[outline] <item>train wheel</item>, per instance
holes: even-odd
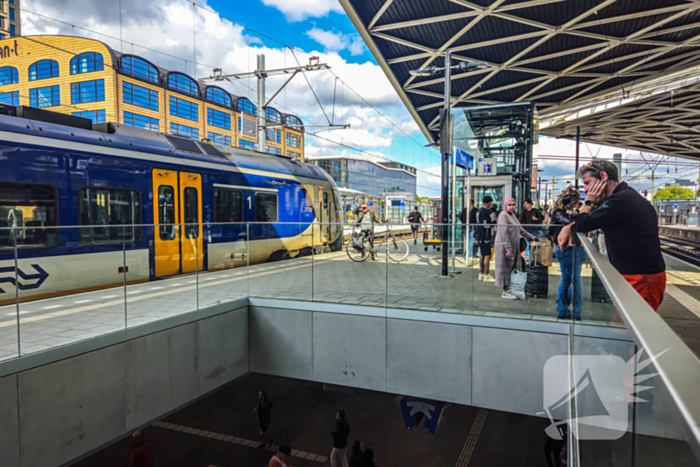
[[[352,261],[357,262],[362,262],[366,260],[370,256],[366,249],[360,250],[355,249],[351,240],[346,245],[346,251],[348,256]]]

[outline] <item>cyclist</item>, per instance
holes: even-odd
[[[371,261],[375,261],[374,244],[373,245],[374,238],[374,224],[379,222],[375,214],[369,210],[369,205],[365,203],[361,207],[360,209],[356,209],[353,216],[356,220],[356,224],[359,224],[361,229],[361,233],[366,237],[370,244]]]

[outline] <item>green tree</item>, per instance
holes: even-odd
[[[668,187],[659,188],[656,192],[654,196],[654,200],[663,199],[693,199],[695,195],[694,191],[688,188],[677,186],[670,186]]]

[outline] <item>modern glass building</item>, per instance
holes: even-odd
[[[374,161],[366,158],[354,157],[336,157],[308,156],[307,161],[316,165],[327,171],[339,187],[356,190],[368,195],[379,196],[402,193],[416,193],[416,169],[407,165],[395,162]]]
[[[183,73],[164,69],[142,57],[117,52],[102,42],[85,38],[66,36],[32,36],[28,38],[19,37],[0,40],[3,61],[0,65],[0,104],[30,106],[91,119],[94,124],[110,122],[197,139],[206,139],[221,145],[231,145],[257,151],[258,107],[246,97],[236,96],[216,85],[208,85]],[[297,116],[283,113],[268,106],[264,111],[268,127],[266,133],[266,149],[268,153],[303,159],[304,135],[303,124]]]

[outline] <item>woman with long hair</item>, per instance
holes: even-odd
[[[571,318],[572,314],[569,307],[573,303],[573,317],[577,320],[581,320],[583,297],[583,290],[581,278],[581,270],[587,254],[577,237],[573,236],[574,246],[568,246],[561,250],[558,244],[555,249],[555,255],[560,264],[561,272],[561,280],[559,286],[557,298],[557,310],[558,318],[563,319]],[[563,227],[572,223],[578,213],[577,209],[580,199],[580,193],[572,187],[568,187],[561,194],[554,205],[551,215],[551,234],[556,241],[560,231]]]
[[[516,205],[514,198],[510,197],[505,200],[505,209],[498,215],[496,236],[495,241],[495,253],[494,258],[495,262],[496,284],[503,289],[502,298],[511,299],[517,299],[517,296],[510,292],[510,281],[511,273],[515,270],[522,271],[522,265],[520,259],[520,239],[521,235],[530,239],[536,238],[524,229],[514,214]]]

